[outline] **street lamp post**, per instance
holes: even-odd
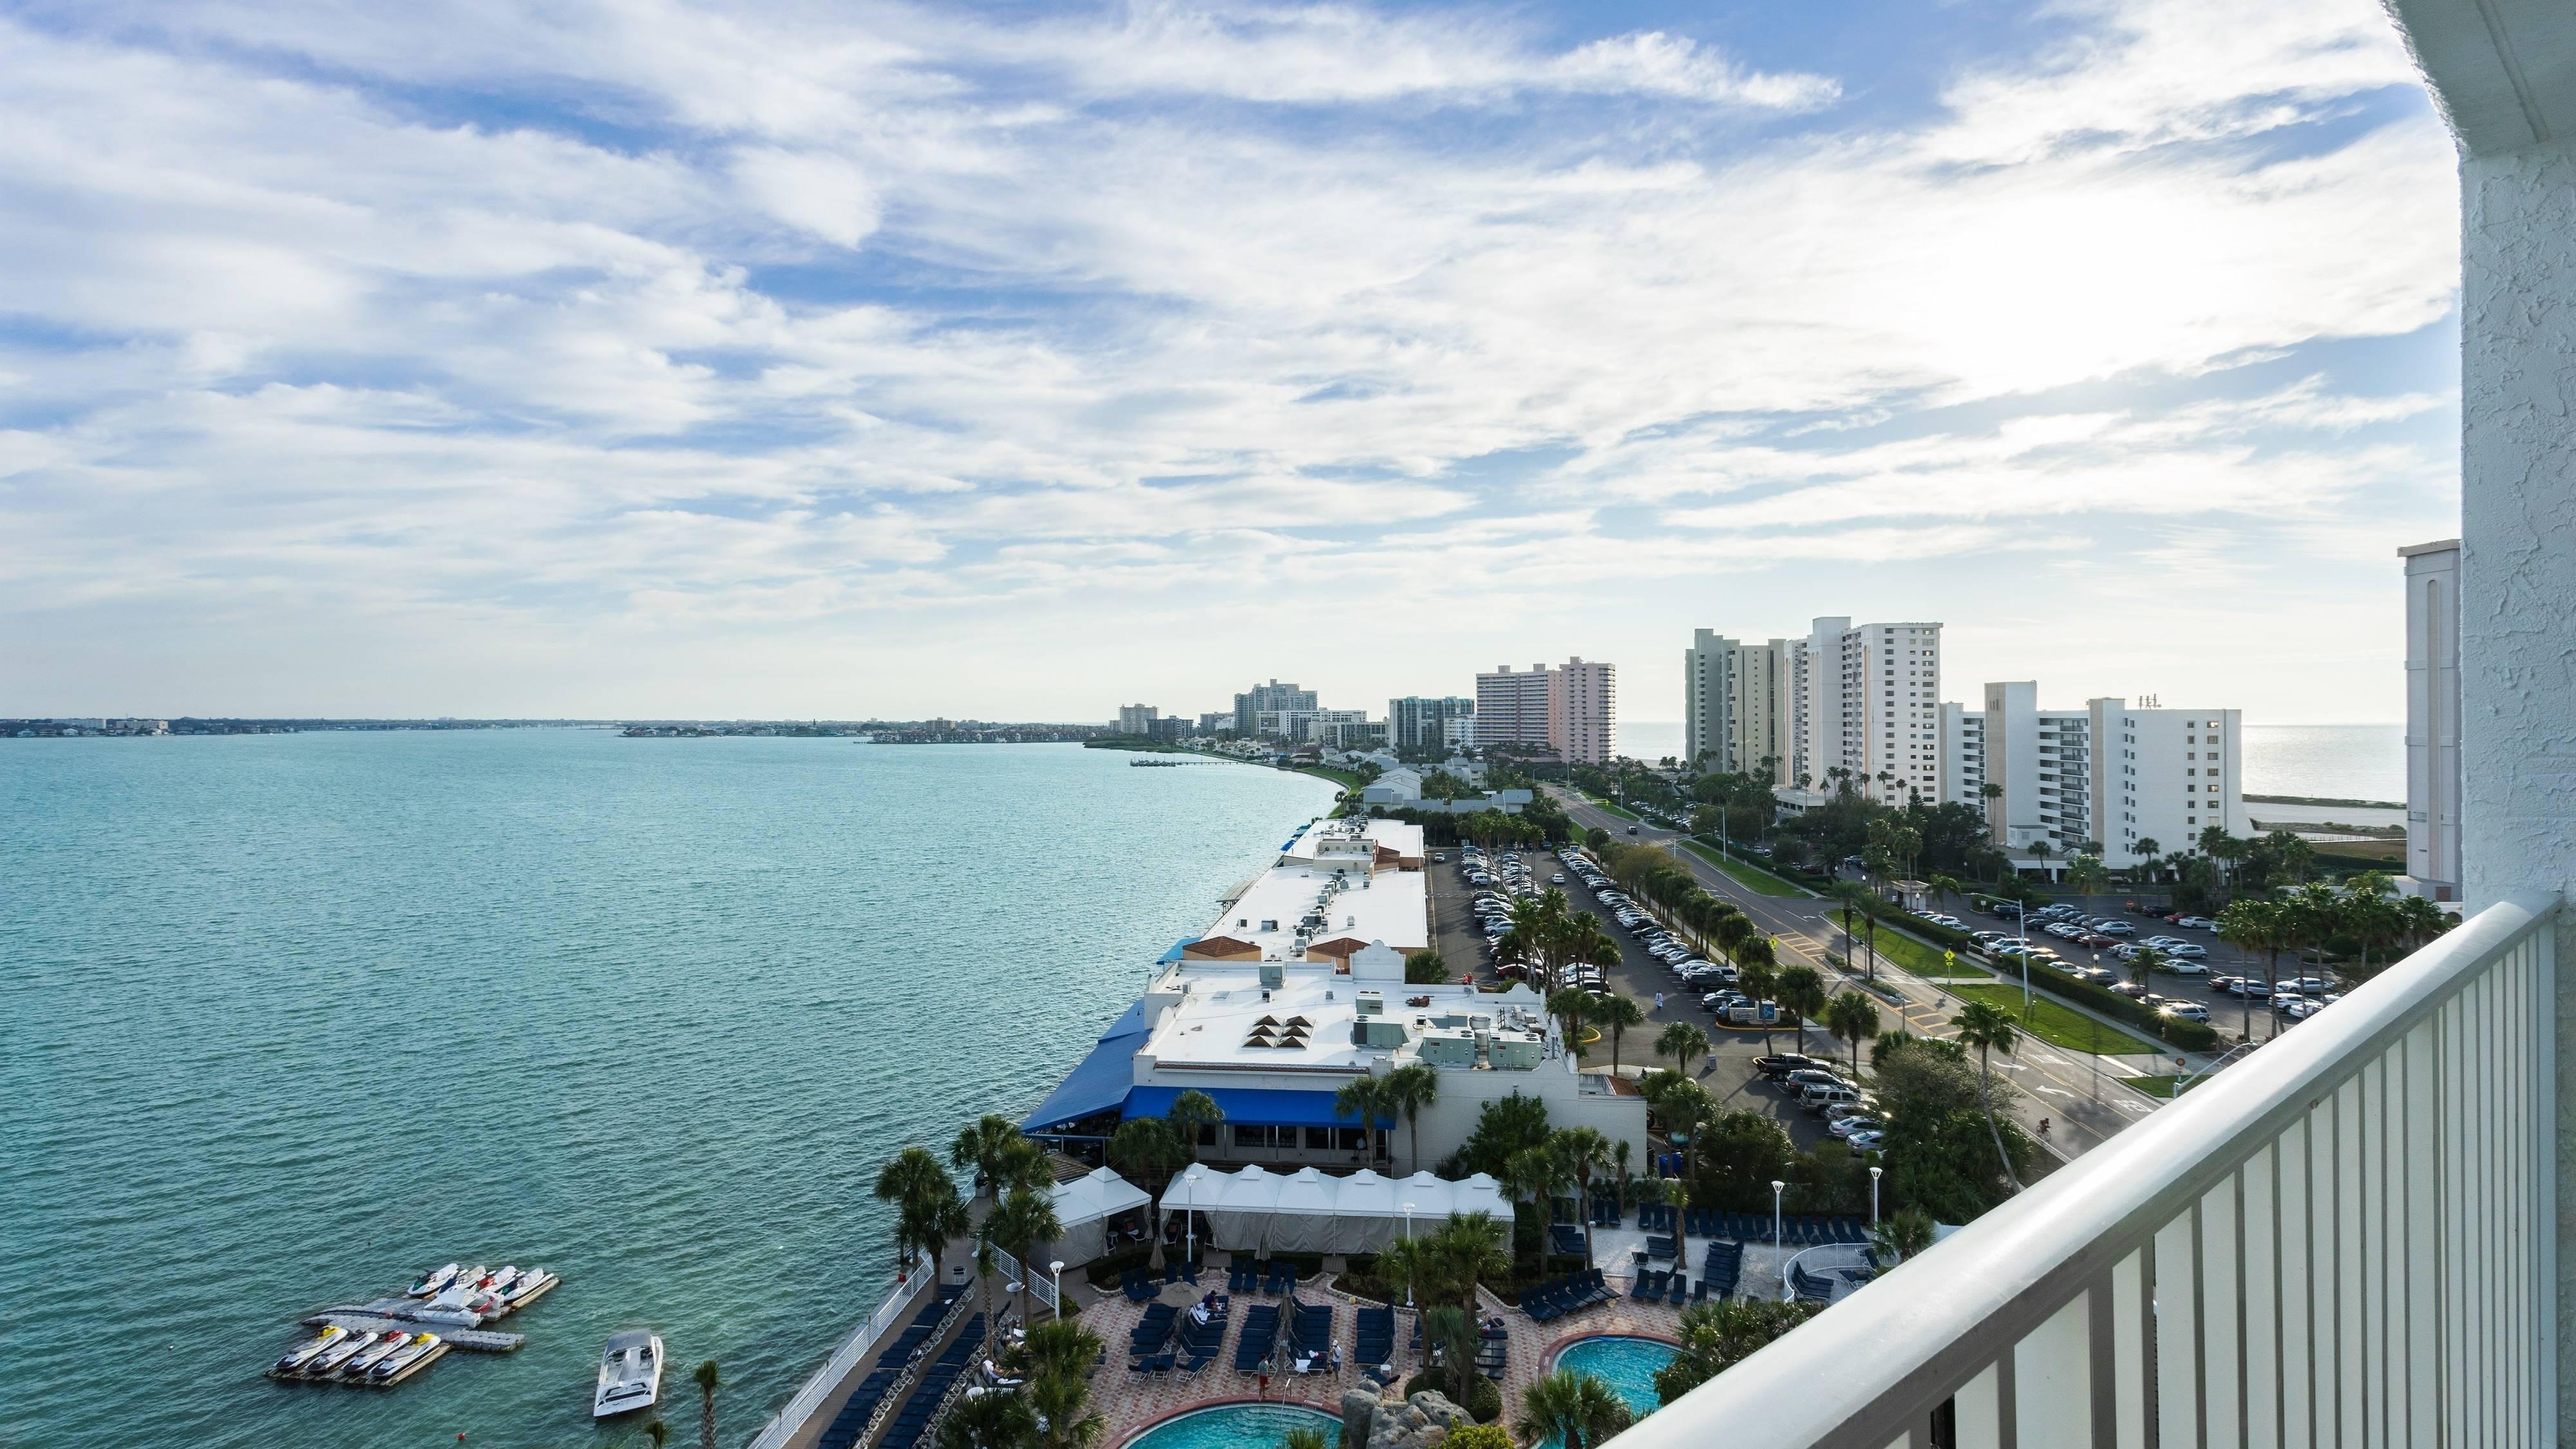
[[[1411,1235],[1411,1221],[1415,1203],[1407,1200],[1402,1206],[1405,1228],[1405,1239],[1409,1247]],[[1408,1310],[1413,1309],[1413,1283],[1409,1264],[1410,1256],[1408,1252],[1408,1266],[1406,1304]]]
[[[1787,1301],[1790,1295],[1788,1286],[1787,1265],[1781,1258],[1782,1220],[1782,1197],[1786,1184],[1781,1180],[1772,1180],[1771,1185],[1775,1197],[1774,1236],[1775,1262],[1779,1265],[1782,1276],[1784,1295],[1783,1301]]]
[[[1195,1224],[1195,1187],[1204,1169],[1194,1165],[1183,1177],[1186,1190],[1185,1221],[1185,1262],[1192,1273],[1196,1273],[1194,1232]]]
[[[1065,1315],[1061,1300],[1061,1291],[1060,1278],[1062,1269],[1065,1265],[1062,1260],[1055,1260],[1050,1263],[1051,1281],[1051,1294],[1053,1296],[1056,1315],[1061,1320]]]
[[[1879,1166],[1874,1165],[1869,1168],[1871,1183],[1871,1199],[1872,1207],[1871,1220],[1874,1226],[1880,1222],[1880,1181],[1883,1169]]]

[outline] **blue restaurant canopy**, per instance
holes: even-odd
[[[1133,1083],[1133,1058],[1147,1035],[1142,1002],[1130,1006],[1097,1041],[1095,1047],[1021,1123],[1023,1132],[1043,1133],[1096,1114],[1117,1109],[1128,1096]]]
[[[1327,1090],[1304,1091],[1268,1088],[1201,1088],[1217,1104],[1229,1124],[1312,1127],[1359,1126],[1359,1118],[1334,1113],[1334,1092]],[[1137,1085],[1127,1094],[1123,1118],[1164,1117],[1184,1088]]]

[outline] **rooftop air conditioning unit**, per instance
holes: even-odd
[[[1265,991],[1280,989],[1284,986],[1284,966],[1277,963],[1265,962],[1259,969],[1260,982]]]

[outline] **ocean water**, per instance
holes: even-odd
[[[742,1443],[874,1302],[889,1278],[888,1219],[867,1191],[883,1158],[906,1140],[939,1144],[973,1114],[1031,1106],[1135,993],[1154,958],[1333,793],[1322,780],[1236,765],[1131,770],[1124,755],[1065,746],[873,746],[825,739],[629,740],[591,730],[10,741],[0,747],[0,1359],[0,1446],[577,1446],[642,1441],[636,1424],[595,1431],[587,1407],[600,1342],[622,1326],[655,1327],[674,1362],[663,1405],[681,1442],[695,1442],[694,1363],[720,1361],[722,1442]],[[503,1325],[529,1339],[512,1357],[457,1353],[390,1393],[261,1379],[302,1313],[395,1290],[417,1270],[453,1259],[553,1267],[566,1283]]]
[[[2243,730],[2243,780],[2246,793],[2404,802],[2407,788],[2403,725],[2268,726],[2248,723]]]

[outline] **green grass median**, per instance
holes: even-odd
[[[1963,1000],[1983,1001],[2004,1009],[2025,1032],[2049,1044],[2072,1051],[2112,1054],[2160,1053],[2165,1047],[2120,1027],[2104,1024],[2033,989],[2028,1015],[2024,1013],[2021,987],[2011,984],[1951,986],[1948,993]]]
[[[1632,821],[1639,821],[1640,817],[1618,804],[1600,797],[1587,795],[1587,799],[1598,808],[1612,815]]]
[[[1764,870],[1691,841],[1684,841],[1684,847],[1697,857],[1723,872],[1738,883],[1764,896],[1793,897],[1806,894],[1801,888]]]

